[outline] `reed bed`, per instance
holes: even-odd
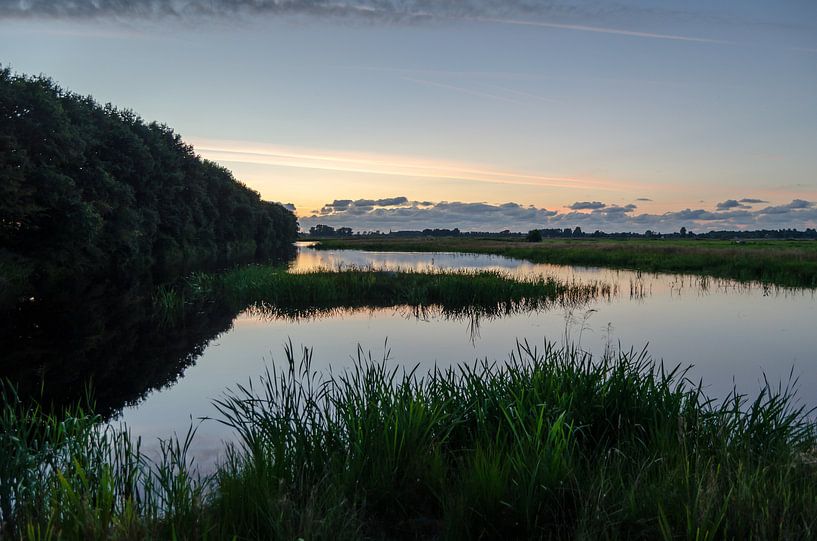
[[[383,307],[438,308],[446,315],[498,315],[524,310],[546,309],[554,305],[580,305],[599,298],[611,298],[615,293],[615,287],[600,281],[585,282],[564,282],[551,277],[516,279],[496,271],[445,271],[441,272],[391,271],[355,268],[333,271],[327,270],[305,273],[290,273],[280,267],[254,265],[241,267],[218,274],[197,273],[189,276],[177,287],[159,287],[153,296],[158,318],[173,322],[184,316],[186,305],[204,302],[221,302],[237,311],[249,308],[271,317],[311,317],[340,308]]]
[[[479,239],[437,238],[387,239],[324,239],[317,245],[317,249],[351,249],[380,251],[451,252],[493,254],[540,263],[620,268],[650,272],[687,273],[731,279],[743,282],[758,282],[787,287],[817,288],[817,241],[748,241],[738,244],[726,241],[665,239],[651,240],[547,239],[541,243]]]
[[[188,456],[193,436],[163,443],[159,459],[149,460],[123,428],[98,427],[92,414],[76,407],[59,417],[16,401],[7,387],[2,409],[0,501],[4,536],[29,539],[90,538],[125,539],[488,539],[495,538],[586,539],[810,539],[817,533],[817,437],[808,413],[797,407],[791,388],[768,385],[753,401],[735,392],[721,402],[708,399],[680,368],[666,369],[642,351],[609,351],[598,359],[574,348],[539,347],[518,344],[505,363],[477,362],[422,374],[359,354],[354,368],[338,373],[318,373],[311,368],[310,351],[287,350],[287,362],[246,385],[233,386],[216,403],[221,421],[236,433],[214,474],[198,478]]]

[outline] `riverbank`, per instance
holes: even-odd
[[[755,281],[787,287],[817,287],[817,241],[747,241],[739,243],[724,241],[665,239],[660,240],[548,239],[538,243],[467,238],[419,238],[415,239],[373,238],[351,239],[322,239],[316,247],[320,249],[351,249],[373,251],[455,252],[499,255],[539,263],[619,268],[641,271],[704,275],[741,281]]]
[[[217,472],[200,477],[188,455],[194,432],[163,444],[158,459],[150,460],[123,427],[98,430],[98,419],[86,409],[72,408],[58,417],[16,401],[9,388],[4,391],[0,429],[0,507],[4,532],[9,538],[362,539],[586,538],[627,539],[811,538],[817,528],[817,439],[814,428],[787,390],[768,388],[754,401],[735,395],[715,403],[685,379],[683,370],[663,370],[643,352],[612,352],[595,359],[579,351],[546,346],[540,352],[521,344],[506,363],[461,364],[449,370],[420,374],[359,356],[354,369],[331,375],[316,373],[310,368],[310,352],[288,351],[289,367],[268,373],[250,386],[235,386],[217,402],[219,420],[234,429],[237,442],[225,448]]]

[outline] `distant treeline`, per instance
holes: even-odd
[[[267,258],[285,251],[297,235],[296,216],[279,204],[262,201],[258,193],[238,182],[227,169],[202,159],[167,126],[143,121],[138,115],[65,91],[48,78],[20,76],[0,67],[0,272],[0,286],[28,286],[55,276],[78,275],[131,275],[145,272],[165,276],[194,268],[241,259]]]
[[[498,232],[463,232],[458,229],[439,229],[407,230],[383,232],[355,232],[349,227],[334,228],[330,226],[320,224],[310,228],[309,235],[313,237],[368,237],[377,238],[381,237],[398,238],[431,237],[504,238],[522,240],[534,240],[538,238],[604,238],[619,239],[636,238],[640,239],[679,238],[714,239],[718,240],[749,239],[817,239],[817,230],[809,228],[802,231],[794,229],[736,231],[725,230],[702,233],[695,233],[684,228],[675,233],[661,233],[648,230],[643,233],[629,232],[619,232],[609,233],[597,230],[592,233],[584,233],[580,227],[536,229],[525,233],[506,230]]]

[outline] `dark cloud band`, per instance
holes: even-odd
[[[89,18],[119,17],[142,18],[279,15],[312,15],[400,21],[455,17],[482,17],[544,12],[553,7],[553,3],[521,0],[436,0],[432,2],[425,0],[351,0],[347,1],[323,0],[0,0],[0,18],[21,17]]]
[[[601,202],[580,202],[571,206],[570,212],[560,212],[511,202],[497,205],[485,203],[410,201],[404,197],[383,199],[337,200],[328,204],[311,216],[301,218],[301,227],[306,229],[319,223],[335,226],[348,226],[358,230],[421,230],[427,228],[458,228],[464,231],[525,231],[535,228],[563,228],[580,226],[583,230],[591,232],[597,229],[608,232],[621,231],[643,232],[648,229],[663,232],[677,231],[683,226],[689,230],[704,231],[716,229],[767,229],[816,227],[817,221],[817,204],[798,198],[785,205],[771,206],[753,210],[737,200],[728,200],[716,206],[716,210],[686,209],[659,214],[636,214],[636,205],[611,205]],[[738,203],[736,208],[730,201]]]

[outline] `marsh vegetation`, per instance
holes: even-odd
[[[354,368],[329,375],[311,369],[309,349],[299,354],[288,347],[286,364],[243,386],[232,386],[216,403],[219,413],[213,421],[227,424],[237,435],[212,475],[198,475],[188,453],[195,431],[163,443],[157,457],[148,457],[123,427],[100,426],[91,411],[71,407],[58,416],[16,399],[11,388],[5,387],[2,407],[0,501],[5,534],[14,538],[356,539],[587,538],[630,539],[811,538],[816,528],[817,470],[815,429],[788,389],[769,386],[753,400],[735,393],[718,402],[709,398],[678,367],[670,369],[652,361],[646,352],[610,350],[598,359],[573,348],[518,346],[505,363],[466,364],[420,373],[359,355]]]
[[[795,241],[773,240],[746,241],[692,240],[665,239],[647,240],[547,239],[536,243],[470,238],[364,239],[324,239],[318,244],[317,249],[345,249],[411,252],[451,252],[493,254],[540,263],[633,269],[639,271],[697,274],[743,281],[753,281],[788,287],[817,287],[817,242],[809,240]]]
[[[414,308],[438,308],[445,314],[479,313],[486,315],[499,314],[522,310],[543,310],[555,305],[576,306],[600,297],[609,298],[614,292],[614,286],[601,282],[568,282],[549,277],[515,278],[498,271],[450,271],[420,272],[412,270],[379,270],[372,268],[348,268],[341,270],[318,270],[306,273],[290,273],[285,268],[263,265],[242,266],[220,274],[204,273],[192,274],[175,287],[158,287],[154,297],[158,317],[171,320],[184,316],[185,306],[219,300],[236,311],[252,307],[256,313],[297,318],[306,317],[339,308],[404,306]]]

